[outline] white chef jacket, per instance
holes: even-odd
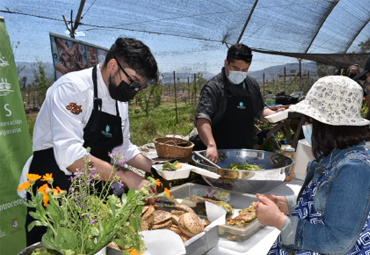
[[[55,159],[60,169],[67,175],[73,174],[66,168],[86,154],[86,148],[83,147],[84,141],[83,137],[84,133],[84,129],[88,122],[93,109],[93,103],[94,91],[92,77],[92,68],[79,71],[68,73],[61,77],[48,89],[45,100],[39,112],[35,123],[33,135],[33,151],[37,151],[47,149],[53,147]],[[119,149],[128,160],[134,158],[137,154],[141,153],[137,146],[133,145],[130,140],[128,109],[128,103],[117,101],[120,115],[122,122],[123,144],[114,148],[113,153]],[[116,100],[112,99],[102,77],[100,69],[103,63],[99,63],[97,70],[98,97],[102,99],[102,111],[116,116]],[[66,108],[70,103],[74,103],[81,107],[82,112],[75,114]],[[22,172],[20,183],[26,181],[25,173],[28,173],[29,167],[31,159],[25,165]]]

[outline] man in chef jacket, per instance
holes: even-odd
[[[158,69],[156,61],[148,47],[140,41],[130,38],[118,38],[107,53],[105,61],[92,68],[66,74],[60,78],[48,89],[47,94],[36,120],[33,136],[33,156],[27,162],[23,170],[21,182],[27,172],[42,175],[52,172],[54,181],[53,185],[67,191],[70,185],[69,178],[78,168],[82,169],[84,162],[83,158],[86,153],[86,148],[91,147],[91,158],[96,171],[104,179],[108,178],[112,170],[112,166],[108,152],[114,152],[119,149],[127,159],[127,164],[149,173],[153,161],[143,156],[138,148],[130,142],[128,107],[128,101],[133,98],[138,91],[145,88],[150,81],[158,80]],[[139,189],[149,181],[120,165],[117,172],[120,178],[129,188]],[[46,231],[45,227],[36,227],[31,232],[27,232],[27,245],[38,242]],[[26,227],[34,218],[27,216]],[[154,204],[154,200],[148,202]],[[153,188],[150,192],[155,192]]]

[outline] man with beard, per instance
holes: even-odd
[[[127,164],[149,173],[153,161],[143,156],[137,146],[133,145],[130,140],[128,109],[128,101],[133,98],[138,91],[147,87],[149,81],[158,80],[158,69],[156,61],[148,47],[140,41],[130,38],[118,38],[107,53],[105,61],[92,68],[66,74],[60,78],[48,89],[47,94],[36,120],[33,136],[33,156],[27,162],[23,170],[21,181],[25,177],[25,173],[37,174],[42,176],[51,172],[54,180],[53,187],[59,186],[63,190],[68,190],[71,183],[69,179],[76,169],[82,169],[87,147],[91,148],[91,159],[96,171],[104,180],[108,180],[112,170],[111,159],[108,154],[120,151],[127,159]],[[123,183],[129,188],[140,189],[148,180],[122,166],[116,166],[117,173]],[[44,227],[34,227],[31,232],[27,232],[27,244],[30,245],[39,241],[46,230]],[[34,219],[27,215],[26,226]],[[36,182],[34,189],[36,190],[40,185]],[[156,192],[152,188],[150,192]],[[154,200],[148,202],[154,204]]]

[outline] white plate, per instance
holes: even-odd
[[[177,170],[171,171],[161,171],[163,164],[156,164],[152,166],[152,167],[156,169],[158,174],[163,178],[167,180],[180,179],[185,179],[189,177],[190,173],[190,166],[187,164],[181,163],[179,164],[182,164],[182,168]]]
[[[281,111],[274,114],[272,114],[270,115],[265,117],[269,122],[274,123],[282,120],[287,118],[288,116],[288,112],[290,111],[286,110],[285,111]]]

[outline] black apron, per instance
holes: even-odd
[[[228,95],[227,102],[227,106],[223,116],[221,120],[212,127],[212,132],[216,143],[217,149],[237,149],[246,148],[250,149],[254,147],[254,109],[251,97],[249,96],[236,96]],[[230,94],[227,90],[228,94]]]
[[[90,154],[105,161],[110,162],[110,158],[107,154],[115,147],[123,143],[122,125],[116,100],[116,115],[112,115],[101,111],[102,101],[98,96],[97,79],[97,67],[95,66],[92,71],[93,82],[94,86],[94,108],[90,118],[84,130],[84,148],[90,147],[91,149]],[[53,148],[34,152],[33,159],[30,166],[29,173],[37,174],[42,176],[48,173],[52,173],[54,181],[53,184],[54,187],[59,187],[63,190],[68,190],[71,183],[69,179],[72,176],[65,175],[63,171],[60,169],[55,160]],[[46,231],[46,227],[34,227],[31,232],[27,232],[27,227],[34,219],[29,215],[28,214],[26,220],[27,244],[28,246],[40,241],[42,236]],[[37,189],[45,183],[38,180],[33,187],[34,194],[36,194]],[[27,208],[29,214],[29,211],[34,211],[34,208]],[[30,199],[30,195],[27,192],[27,199]]]

